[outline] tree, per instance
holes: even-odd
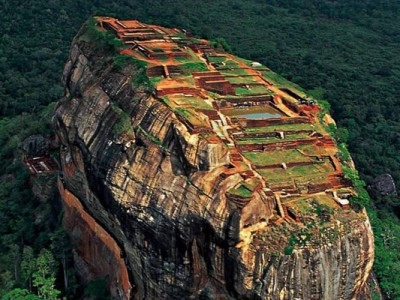
[[[33,278],[33,286],[37,288],[39,297],[44,299],[53,300],[57,299],[57,297],[61,292],[54,288],[56,278],[55,275],[56,263],[54,258],[51,252],[47,249],[43,249],[36,260],[36,269],[32,276]]]
[[[317,87],[308,91],[308,95],[318,100],[320,100],[324,99],[325,93],[326,91],[321,87]]]
[[[54,254],[56,259],[61,262],[62,269],[63,273],[64,287],[66,291],[69,286],[69,278],[68,265],[71,258],[71,252],[72,248],[68,237],[64,229],[60,225],[53,234],[51,238],[52,243],[51,245],[51,249]]]
[[[23,251],[21,265],[21,275],[23,282],[28,284],[29,290],[30,291],[32,291],[32,276],[35,269],[36,263],[36,259],[35,261],[33,250],[31,247],[27,246],[23,248]]]
[[[1,299],[2,300],[40,300],[41,298],[36,295],[30,293],[28,290],[24,289],[17,288],[13,290],[4,295]]]
[[[93,281],[89,282],[85,288],[84,291],[85,296],[93,297],[94,298],[100,300],[105,300],[110,299],[107,286],[107,282],[108,278],[106,276],[106,278]]]
[[[343,143],[347,144],[349,136],[349,133],[347,129],[339,127],[339,128],[336,129],[336,133],[335,136],[338,143]]]
[[[8,271],[6,271],[0,274],[0,295],[8,292],[14,287],[15,283],[15,282],[13,279],[13,277],[12,272]]]
[[[10,253],[13,265],[14,273],[14,279],[17,283],[19,280],[19,268],[21,257],[20,250],[19,246],[15,244],[11,244],[9,247],[9,253]]]

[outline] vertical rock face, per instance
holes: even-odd
[[[64,224],[75,246],[77,268],[86,279],[107,278],[113,296],[120,299],[356,299],[363,288],[373,263],[373,238],[366,212],[348,212],[349,222],[339,226],[328,238],[307,242],[285,254],[282,247],[272,247],[276,241],[287,241],[297,226],[272,223],[278,209],[275,198],[263,190],[254,194],[251,202],[242,208],[232,205],[225,196],[226,192],[243,180],[239,175],[223,176],[231,168],[228,150],[224,143],[213,144],[191,133],[169,108],[141,85],[132,86],[132,79],[139,75],[141,70],[135,64],[116,69],[111,54],[79,36],[74,41],[63,76],[66,94],[59,102],[54,115],[54,125],[61,144],[61,157],[63,173],[59,186],[65,209]],[[123,115],[128,116],[132,131],[121,133],[119,129]]]
[[[77,266],[81,273],[87,280],[94,279],[98,276],[107,276],[110,283],[110,290],[111,294],[122,297],[128,297],[131,286],[129,279],[128,272],[118,244],[106,230],[96,222],[97,221],[86,212],[81,203],[75,196],[65,189],[63,184],[60,180],[59,185],[59,190],[64,201],[64,220],[63,224],[65,228],[69,233],[76,244],[74,253]]]

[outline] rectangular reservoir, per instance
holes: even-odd
[[[239,108],[224,110],[223,113],[224,114],[230,117],[234,117],[241,118],[258,120],[260,119],[279,118],[283,116],[283,114],[277,110],[270,106],[263,106],[261,107]]]

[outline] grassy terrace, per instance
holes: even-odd
[[[235,140],[238,145],[256,144],[263,144],[271,142],[278,141],[278,139],[274,137],[266,137],[264,138],[249,138],[237,139]]]
[[[305,155],[296,149],[288,150],[280,150],[265,152],[244,152],[243,155],[256,166],[258,172],[272,184],[280,185],[291,184],[294,180],[299,183],[318,182],[325,182],[329,173],[335,171],[330,161],[326,159],[323,163],[316,163],[316,159],[306,155],[327,155],[323,148],[312,145],[298,147],[299,150],[304,151]],[[294,124],[273,125],[262,127],[245,128],[243,133],[258,133],[280,131],[295,131],[296,133],[287,135],[282,139],[278,137],[261,137],[241,138],[235,139],[238,145],[271,143],[283,141],[291,141],[309,138],[309,134],[296,132],[296,131],[304,130],[324,132],[319,124],[299,123]],[[251,70],[246,68],[251,66],[252,61],[242,59],[237,57],[232,58],[224,56],[212,55],[207,57],[210,63],[219,64],[217,68],[227,79],[232,84],[250,84],[257,83],[258,79]],[[195,126],[205,126],[196,109],[214,110],[212,106],[197,96],[171,95],[162,98],[177,113],[189,120]],[[191,87],[197,86],[190,74],[197,71],[209,71],[208,67],[192,50],[187,50],[189,57],[174,59],[179,65],[183,72],[183,76],[176,77],[174,81],[165,81],[160,77],[151,78],[152,82],[161,86],[172,87],[175,83],[179,86],[182,80]],[[274,114],[281,115],[274,108],[266,106],[243,109],[231,109],[222,111],[226,115],[256,118],[255,114],[265,114],[265,118],[270,117]],[[285,87],[302,92],[302,89],[272,71],[265,71],[266,67],[260,66],[253,69],[260,69],[260,74],[269,81],[279,86]],[[242,181],[237,187],[229,190],[228,194],[245,198],[252,198],[252,190],[257,186],[258,181]],[[236,87],[235,91],[238,98],[248,95],[257,94],[266,94],[271,95],[272,91],[264,85],[250,85],[246,87]],[[260,169],[261,166],[294,162],[309,162],[311,165],[286,168]],[[241,163],[243,171],[249,168],[245,163]],[[217,98],[221,96],[210,92],[209,95]]]
[[[209,55],[211,56],[207,56],[208,61],[211,63],[221,63],[226,61],[226,57],[224,56],[217,56]]]
[[[218,71],[222,73],[220,74],[227,75],[249,75],[247,69],[240,68],[238,69],[222,69],[217,68]]]
[[[249,127],[244,129],[245,134],[246,133],[255,133],[270,132],[277,131],[306,130],[316,130],[316,128],[313,124],[305,123],[300,123],[296,124],[291,124],[277,125],[273,125],[265,127]]]
[[[325,183],[328,181],[328,175],[330,174],[324,173],[318,173],[320,174],[309,175],[301,177],[293,177],[293,178],[298,185],[306,185],[310,183],[314,184],[318,184]]]
[[[298,149],[302,151],[304,154],[308,155],[312,155],[312,156],[316,155],[320,155],[325,156],[330,154],[322,147],[318,147],[314,145],[303,145],[298,147]]]
[[[261,86],[251,86],[248,88],[235,88],[235,91],[237,95],[242,96],[240,95],[258,94],[269,94],[271,93],[269,89],[264,86],[260,85]]]
[[[312,182],[316,182],[320,181],[321,182],[325,180],[324,174],[326,174],[329,172],[333,172],[333,167],[328,165],[326,163],[322,165],[317,165],[299,166],[293,167],[286,169],[281,168],[267,169],[258,169],[257,171],[268,180],[273,180],[280,181],[278,180],[286,181],[290,178],[292,179],[296,178],[300,178],[304,181],[312,180]]]
[[[190,60],[189,59],[186,63],[179,65],[183,71],[187,76],[191,75],[191,73],[196,72],[198,72],[209,71],[209,70],[206,64],[200,61],[198,62],[196,61],[194,62]]]
[[[243,152],[244,156],[256,167],[257,171],[271,183],[277,186],[290,185],[295,181],[304,184],[321,182],[325,182],[329,173],[334,172],[334,168],[330,161],[326,159],[320,163],[315,159],[307,155],[326,155],[325,150],[314,145],[298,146],[304,154],[296,149],[288,150],[279,150],[264,152]],[[251,84],[262,82],[258,76],[252,69],[258,70],[263,77],[279,87],[285,87],[302,94],[304,90],[273,72],[264,66],[252,67],[252,61],[230,56],[218,55],[211,55],[207,57],[209,63],[216,64],[218,71],[225,76],[230,83],[241,87],[235,87],[236,97],[241,98],[248,95],[263,94],[271,95],[274,93],[264,84],[255,85]],[[302,130],[324,132],[320,124],[299,123],[295,124],[274,125],[262,127],[244,128],[243,132],[247,134],[280,131],[294,131],[294,134],[286,134],[283,140],[278,136],[267,137],[257,137],[235,138],[237,145],[258,144],[264,144],[277,142],[292,141],[310,138],[308,133],[297,132]],[[192,50],[186,49],[189,57],[183,58],[175,58],[174,62],[179,66],[183,74],[175,76],[172,80],[164,80],[160,77],[151,78],[152,83],[164,88],[186,86],[196,88],[196,83],[191,74],[197,71],[210,71],[209,66],[202,61]],[[164,101],[178,114],[188,120],[195,126],[207,126],[207,122],[203,120],[197,109],[214,110],[214,108],[203,99],[195,95],[174,94],[163,97]],[[221,112],[227,116],[253,119],[281,117],[282,113],[271,106],[258,106],[249,108],[236,108],[222,109]],[[228,195],[248,198],[252,197],[252,192],[261,182],[253,178],[242,182],[228,191]],[[291,163],[310,163],[309,165],[291,167],[284,169],[279,167],[270,169],[260,167],[274,164]],[[242,172],[248,170],[247,162],[235,162],[235,166]],[[208,92],[209,97],[222,98],[219,94]],[[212,138],[212,136],[204,136],[204,138]]]
[[[235,61],[224,56],[217,56],[211,55],[207,57],[209,62],[212,63],[218,63],[223,65],[220,67],[229,68],[240,68],[240,65]]]
[[[178,107],[182,107],[198,109],[213,110],[215,110],[211,106],[202,99],[197,97],[189,96],[178,95],[174,95],[168,97],[170,101],[171,101]]]
[[[288,205],[288,203],[290,207],[293,207],[294,206],[296,211],[298,212],[305,213],[309,213],[313,212],[312,205],[311,207],[310,203],[312,199],[310,198],[299,197],[296,197],[292,198],[283,198],[282,201],[283,204]]]
[[[238,188],[233,188],[229,190],[229,194],[236,195],[242,197],[248,198],[252,197],[252,193],[243,185],[242,184],[237,187]]]
[[[260,180],[257,178],[253,178],[246,180],[243,184],[243,186],[247,188],[247,189],[251,191],[255,189],[258,184],[260,184]]]
[[[198,126],[206,126],[205,122],[204,121],[200,119],[198,114],[195,110],[191,108],[189,109],[179,107],[174,109],[174,112],[177,113],[185,118],[190,121],[193,125]]]
[[[219,67],[226,68],[238,68],[241,66],[234,60],[232,60],[224,56],[217,56],[211,55],[207,57],[209,62],[212,63],[218,63],[222,65]]]
[[[223,66],[230,68],[240,68],[240,66],[237,62],[233,60],[227,59],[224,63],[226,64]]]
[[[227,80],[232,84],[243,84],[252,83],[256,83],[258,82],[254,76],[238,76],[236,77],[226,77]]]
[[[295,207],[296,211],[306,213],[311,213],[315,212],[315,208],[311,205],[311,202],[315,201],[316,202],[320,205],[322,204],[328,206],[328,207],[333,209],[337,209],[337,204],[336,206],[335,202],[331,196],[324,194],[320,194],[322,195],[316,195],[310,198],[299,197],[283,199],[283,203],[290,206]]]
[[[302,155],[299,151],[295,150],[279,150],[281,151],[261,152],[243,152],[244,156],[257,166],[280,163],[285,162],[305,162],[312,161],[312,159],[306,156]]]
[[[165,79],[164,77],[160,76],[158,77],[149,77],[149,80],[154,84],[156,84],[160,82]]]
[[[199,58],[192,50],[188,48],[185,52],[190,56],[188,57],[178,57],[174,58],[174,61],[183,63],[192,62],[202,62]]]
[[[257,107],[239,108],[234,108],[221,110],[222,113],[228,116],[242,116],[254,114],[266,114],[265,117],[271,117],[271,115],[277,115],[279,118],[280,114],[279,111],[278,111],[274,108],[271,106],[255,106]]]
[[[280,137],[265,137],[255,138],[257,137],[251,138],[244,138],[236,139],[237,144],[260,144],[284,141],[292,141],[302,139],[306,139],[310,138],[308,134],[306,133],[300,133],[298,134],[286,135],[284,139],[278,138]]]

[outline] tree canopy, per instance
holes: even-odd
[[[16,150],[25,137],[35,133],[50,134],[48,105],[61,97],[63,92],[60,80],[71,42],[83,22],[93,15],[108,15],[186,29],[198,36],[209,38],[223,47],[245,58],[260,62],[305,88],[316,98],[329,100],[332,113],[340,128],[337,139],[348,145],[362,179],[369,184],[379,174],[390,173],[400,187],[400,97],[398,89],[400,85],[400,2],[395,0],[331,1],[273,0],[269,1],[247,0],[190,1],[186,0],[129,0],[125,1],[41,0],[0,0],[0,11],[2,18],[0,37],[0,176],[0,293],[3,294],[14,287],[28,288],[34,278],[28,266],[20,265],[28,245],[36,258],[43,248],[51,249],[61,269],[65,256],[52,243],[59,239],[51,237],[55,229],[45,221],[37,223],[33,212],[41,209],[50,214],[52,208],[34,198],[29,188],[27,173],[19,162]],[[400,229],[400,200],[398,196],[375,196],[370,212],[376,236],[376,273],[387,296],[393,299],[400,297],[400,284],[397,274],[400,267],[399,251]],[[23,290],[18,290],[20,297],[28,297]],[[22,256],[14,256],[16,248]]]

